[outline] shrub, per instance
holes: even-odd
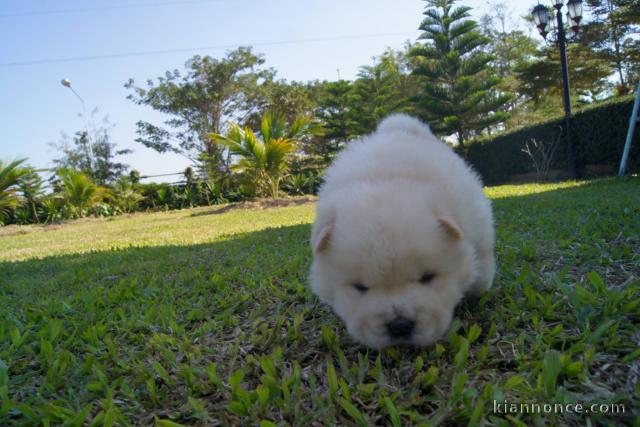
[[[305,173],[292,174],[286,178],[283,184],[283,188],[289,195],[300,195],[317,194],[320,183],[320,176],[317,174],[309,172]]]
[[[120,211],[128,213],[138,210],[139,205],[144,198],[144,197],[137,189],[128,177],[122,177],[112,184],[112,190],[108,193],[108,198],[111,203],[117,207]]]
[[[53,196],[49,196],[41,201],[40,205],[39,214],[40,216],[44,217],[45,222],[50,223],[65,219],[66,210],[64,204],[64,200],[60,197]]]
[[[81,172],[70,169],[60,169],[57,173],[61,183],[62,195],[66,204],[71,210],[73,217],[82,217],[86,215],[91,207],[95,204],[101,202],[105,194],[105,189],[96,185],[89,176]]]
[[[564,118],[559,117],[512,132],[480,139],[469,145],[466,151],[466,159],[482,177],[485,184],[494,185],[508,181],[516,175],[534,172],[534,166],[530,158],[523,150],[526,144],[532,140],[550,142],[560,137],[560,144],[551,163],[551,168],[564,170],[566,166],[567,152],[564,134]],[[587,166],[598,166],[610,172],[617,170],[625,141],[633,104],[633,97],[625,97],[607,101],[582,109],[575,113],[572,122],[572,140],[576,149],[576,164],[579,173],[584,173]],[[634,143],[629,158],[628,170],[632,171],[640,169],[640,144]],[[636,128],[636,139],[640,133],[640,129]]]
[[[12,211],[20,205],[20,201],[16,193],[20,178],[25,172],[19,166],[24,162],[24,158],[11,162],[0,161],[0,224],[11,215]]]
[[[88,209],[88,213],[96,217],[109,217],[121,214],[124,212],[119,206],[115,204],[106,203],[102,202],[98,202]],[[124,211],[125,212],[132,212],[130,211]]]

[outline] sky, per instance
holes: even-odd
[[[136,105],[126,98],[129,93],[123,84],[131,77],[140,84],[160,76],[167,70],[182,69],[187,59],[196,54],[220,57],[237,46],[254,45],[254,52],[265,55],[265,66],[276,68],[278,78],[297,81],[353,79],[362,65],[368,65],[388,47],[399,48],[408,40],[416,41],[425,3],[420,0],[63,0],[1,0],[0,8],[0,159],[28,158],[28,163],[41,169],[50,167],[57,153],[49,144],[60,141],[62,132],[70,135],[85,128],[81,102],[70,90],[60,84],[61,79],[68,78],[72,86],[85,102],[87,113],[97,108],[96,120],[106,117],[114,126],[110,134],[119,149],[129,148],[135,152],[120,159],[145,175],[155,175],[182,171],[190,162],[179,155],[158,153],[136,142],[135,123],[140,120],[160,124],[164,117],[149,107]],[[510,0],[504,2],[512,12],[512,20],[517,26],[536,1],[527,2]],[[490,0],[463,0],[458,4],[472,6],[475,19],[488,12]],[[149,53],[169,50],[173,53]]]

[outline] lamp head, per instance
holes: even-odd
[[[582,4],[582,0],[569,0],[567,3],[568,15],[572,22],[570,22],[571,26],[577,28],[582,18],[583,11]]]
[[[549,10],[544,5],[538,4],[533,8],[532,12],[531,12],[535,23],[541,35],[545,37],[547,32],[546,30],[549,23]]]

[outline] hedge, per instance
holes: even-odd
[[[564,120],[562,116],[515,131],[477,140],[467,147],[465,155],[468,161],[481,176],[485,185],[495,185],[513,180],[516,176],[536,172],[530,157],[522,151],[526,143],[533,139],[547,143],[560,137],[550,169],[566,170],[567,149],[564,134]],[[617,171],[624,146],[634,99],[627,96],[589,106],[574,113],[572,123],[572,138],[576,151],[576,164],[579,175],[583,175],[595,166],[610,173]],[[640,126],[637,126],[629,157],[628,172],[640,171]]]

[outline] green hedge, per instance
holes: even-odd
[[[526,143],[534,139],[547,142],[559,137],[561,138],[554,157],[551,168],[565,170],[567,150],[563,130],[564,119],[559,117],[551,120],[533,125],[513,132],[480,139],[470,144],[466,151],[466,159],[482,177],[485,184],[494,185],[510,181],[517,175],[535,172],[534,166],[529,156],[522,151]],[[584,173],[589,166],[604,166],[604,170],[617,171],[624,146],[633,104],[633,97],[623,97],[589,106],[574,113],[572,124],[572,137],[576,150],[578,174]],[[636,128],[627,170],[631,172],[640,170],[640,126]]]

